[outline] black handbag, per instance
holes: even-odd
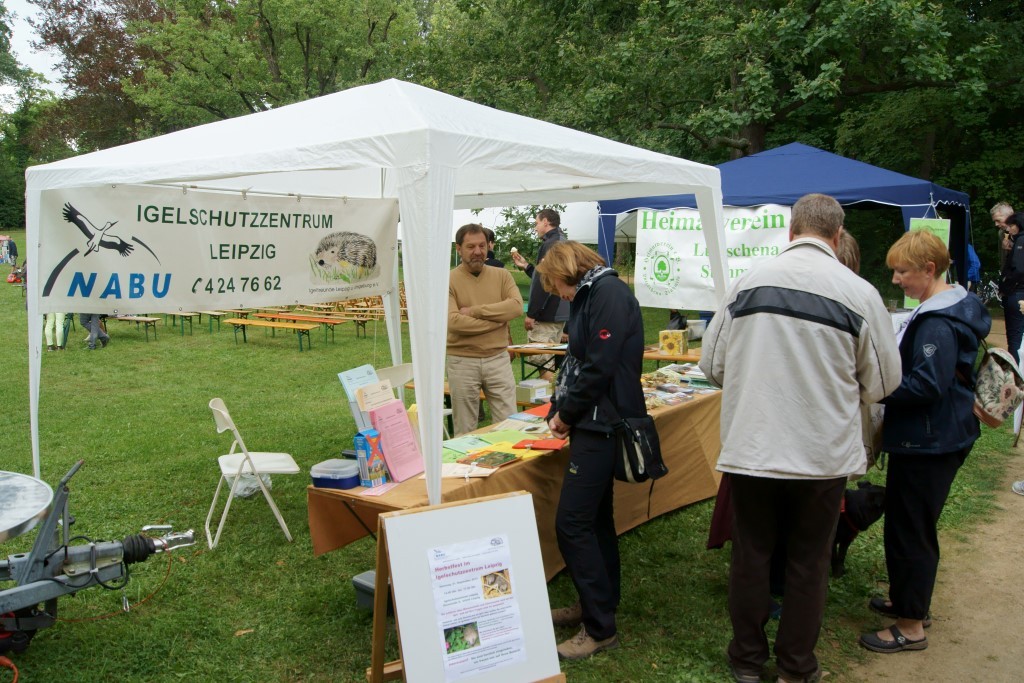
[[[661,478],[669,472],[662,458],[659,438],[653,419],[648,415],[631,418],[621,418],[606,395],[602,399],[601,406],[611,420],[616,441],[614,478],[618,480],[633,483],[640,483]]]

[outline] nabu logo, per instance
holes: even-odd
[[[110,231],[119,221],[107,221],[100,227],[69,203],[65,203],[62,213],[65,220],[78,228],[85,240],[84,247],[72,249],[49,274],[43,288],[42,297],[49,296],[60,274],[80,253],[84,259],[94,253],[102,254],[107,250],[114,252],[123,258],[132,257],[137,245],[143,248],[159,264],[160,260],[150,247],[136,236],[131,236],[129,241]],[[101,299],[141,298],[147,292],[147,274],[137,272],[122,274],[115,272],[110,274],[99,295]],[[73,273],[67,296],[74,297],[91,298],[97,283],[98,273],[77,271]],[[148,291],[156,298],[163,298],[169,292],[171,273],[153,273]]]
[[[679,283],[681,275],[681,258],[674,247],[670,244],[665,242],[658,242],[649,248],[643,258],[641,265],[642,280],[651,292],[659,296],[663,296],[673,293],[676,289]]]

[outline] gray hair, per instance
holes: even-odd
[[[843,225],[845,214],[837,200],[830,196],[816,193],[812,193],[801,197],[792,208],[791,228],[793,236],[812,235],[828,239],[833,239]]]
[[[1001,216],[1004,218],[1014,213],[1014,210],[1012,206],[1005,202],[999,202],[990,209],[990,215],[994,220],[997,216]]]

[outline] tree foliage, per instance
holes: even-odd
[[[135,21],[156,21],[162,16],[154,0],[28,0],[38,8],[39,18],[34,24],[40,38],[35,45],[53,50],[60,57],[57,65],[65,90],[65,96],[47,119],[41,122],[37,135],[43,138],[58,138],[68,141],[78,150],[84,152],[117,145],[168,131],[167,127],[155,125],[146,107],[127,95],[126,86],[142,80],[141,60],[146,54],[126,30]]]
[[[41,43],[59,50],[69,95],[40,125],[36,135],[70,140],[82,151],[208,121],[255,112],[390,77],[401,77],[480,103],[710,164],[797,140],[968,192],[974,201],[974,225],[987,226],[987,206],[1004,199],[1024,206],[1024,177],[1021,158],[1024,58],[1015,38],[1024,28],[1024,8],[1014,0],[110,0],[30,0],[42,9]],[[975,239],[984,256],[995,240]]]
[[[187,125],[252,113],[322,95],[394,75],[409,58],[419,29],[414,4],[400,0],[245,0],[234,1],[158,0],[162,16],[159,21],[139,21],[130,26],[139,46],[145,49],[143,79],[130,87],[131,96],[171,125]]]
[[[12,32],[10,25],[10,15],[3,0],[0,0],[0,86],[13,84],[21,77],[21,69],[15,57],[12,53],[10,40]]]

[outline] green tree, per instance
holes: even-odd
[[[551,208],[557,211],[565,211],[565,205],[555,204],[551,205],[536,205],[516,207],[507,207],[501,211],[502,223],[494,226],[496,240],[495,257],[511,265],[511,250],[514,246],[521,255],[529,261],[535,263],[540,244],[534,229],[534,220],[537,213],[544,208]]]
[[[126,87],[135,101],[157,113],[163,121],[177,125],[191,125],[265,110],[399,74],[416,49],[419,33],[416,6],[409,0],[157,0],[162,16],[157,20],[143,20],[131,23],[131,32],[145,52],[141,60],[145,67],[142,79]]]
[[[65,157],[71,154],[70,148],[61,139],[45,139],[38,136],[39,123],[46,120],[59,104],[50,92],[32,86],[31,81],[20,88],[17,106],[10,113],[0,113],[0,227],[21,227],[25,225],[24,205],[25,183],[24,174],[27,167]]]
[[[22,70],[11,50],[10,40],[12,33],[10,25],[10,15],[3,0],[0,0],[0,86],[12,84],[20,80]]]

